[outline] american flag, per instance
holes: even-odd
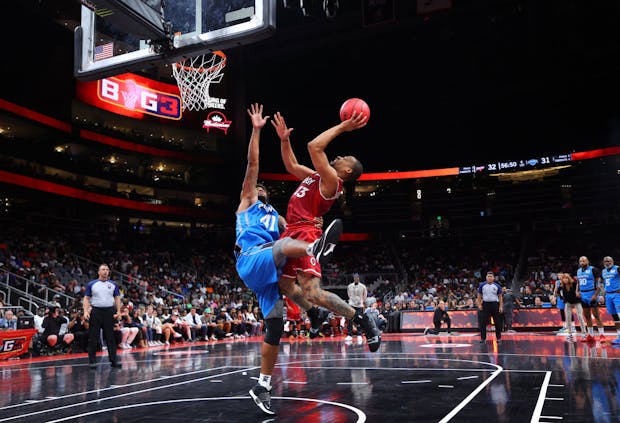
[[[111,57],[113,56],[113,42],[109,42],[111,43],[102,44],[104,45],[95,46],[94,55],[94,60],[96,61]]]

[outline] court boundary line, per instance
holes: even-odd
[[[172,403],[201,401],[242,400],[252,399],[250,396],[234,396],[232,397],[217,397],[195,398],[180,399],[149,402],[151,403],[131,404],[109,408],[96,410],[89,412],[48,421],[47,423],[57,423],[83,417],[120,410],[139,407]],[[314,402],[346,408],[354,412],[358,417],[357,423],[366,423],[366,414],[359,409],[348,404],[311,398],[289,397],[273,397],[271,399],[305,401]]]
[[[94,403],[101,403],[101,402],[147,392],[170,388],[171,387],[207,380],[217,377],[224,376],[255,369],[257,367],[253,367],[249,368],[245,368],[223,373],[216,375],[211,375],[195,379],[173,383],[162,386],[155,387],[114,395],[104,398],[98,398],[80,402],[80,405],[84,405]],[[70,405],[65,405],[34,412],[26,413],[1,419],[0,422],[10,421],[23,418],[62,410],[76,406],[76,404],[68,404]],[[64,399],[64,397],[59,397],[54,400]],[[121,387],[131,386],[131,384],[124,385]],[[116,390],[121,388],[112,388]],[[26,405],[33,405],[31,404],[23,404]],[[72,396],[76,394],[71,394]]]
[[[497,370],[493,372],[493,374],[480,383],[477,388],[473,391],[455,407],[443,418],[438,423],[444,423],[448,422],[460,412],[464,407],[470,403],[472,399],[480,393],[482,389],[483,389],[500,374],[501,374],[503,369],[501,366],[489,363],[497,367]]]
[[[539,422],[544,404],[546,396],[547,390],[550,380],[552,371],[546,371],[545,377],[539,393],[539,397],[535,406],[533,415],[532,416],[531,423]]]
[[[76,396],[86,395],[106,391],[145,384],[152,383],[178,377],[189,376],[207,371],[218,371],[238,366],[221,366],[216,368],[192,371],[192,372],[183,373],[176,375],[163,375],[158,378],[129,383],[122,385],[115,385],[99,389],[78,392],[56,397],[48,397],[38,400],[29,400],[32,402],[26,403],[27,402],[7,406],[0,408],[0,411],[13,409],[19,407],[31,405],[34,403],[40,403],[48,401],[61,400],[70,398]],[[259,367],[252,367],[251,370],[258,368]]]

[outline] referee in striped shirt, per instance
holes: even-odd
[[[481,336],[480,343],[486,343],[486,328],[490,317],[492,317],[495,327],[497,344],[501,343],[503,301],[502,288],[495,280],[495,276],[493,272],[489,271],[486,275],[486,282],[481,282],[478,288],[477,302],[479,311],[479,320]]]

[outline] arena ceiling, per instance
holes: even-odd
[[[247,70],[244,79],[247,100],[264,102],[270,114],[279,109],[287,116],[298,140],[310,140],[321,130],[336,123],[339,105],[348,97],[365,97],[373,112],[368,126],[345,142],[335,143],[329,154],[355,153],[365,162],[367,171],[389,171],[465,165],[471,161],[505,160],[531,154],[554,154],[618,145],[618,73],[620,69],[620,5],[614,1],[591,2],[575,0],[456,0],[435,2],[450,5],[447,9],[420,13],[419,1],[393,0],[393,18],[369,23],[359,0],[340,0],[338,13],[327,19],[319,1],[303,3],[312,5],[306,17],[296,1],[278,1],[278,28],[274,36],[255,44],[239,47],[237,54]],[[35,36],[35,40],[5,45],[10,78],[4,78],[5,92],[12,90],[29,94],[28,84],[37,84],[33,75],[66,75],[72,72],[72,31],[78,23],[80,4],[79,0],[2,2],[3,16],[12,16],[6,30],[16,32],[26,17]],[[263,163],[268,169],[281,169],[277,149],[267,144]],[[50,82],[46,87],[57,97],[73,88]],[[39,63],[40,51],[53,50],[54,63]],[[159,79],[173,80],[160,69],[146,69]],[[34,93],[33,106],[37,109],[40,96]],[[16,76],[27,75],[26,80],[15,80]]]

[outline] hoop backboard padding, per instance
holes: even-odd
[[[210,102],[209,88],[211,83],[219,83],[224,75],[222,72],[226,64],[226,57],[224,53],[220,51],[196,56],[180,60],[172,65],[173,75],[177,81],[183,103],[182,106],[183,111],[188,110],[205,110],[211,107]]]
[[[166,63],[172,64],[186,58],[258,41],[274,33],[276,21],[276,0],[169,0],[163,3],[163,29],[166,34],[166,39],[162,40],[159,32],[149,30],[150,34],[145,34],[143,29],[136,29],[141,25],[127,23],[134,21],[136,17],[128,18],[111,17],[117,14],[127,14],[119,5],[112,15],[99,11],[95,13],[91,8],[82,5],[81,24],[75,31],[75,77],[81,80],[95,80],[114,75],[143,69],[148,66]],[[136,7],[131,10],[146,20],[143,12]],[[156,9],[144,4],[146,11]],[[113,0],[95,0],[94,5],[101,1],[109,2]],[[174,36],[169,34],[181,33]]]

